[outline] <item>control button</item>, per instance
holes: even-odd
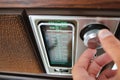
[[[101,46],[100,42],[98,38],[98,34],[99,30],[104,29],[108,29],[109,31],[109,28],[102,24],[91,24],[87,25],[84,29],[82,29],[80,33],[80,37],[83,41],[85,46],[87,46],[89,48],[93,49],[97,49],[101,47]]]
[[[67,69],[54,69],[55,72],[69,72],[69,70]]]

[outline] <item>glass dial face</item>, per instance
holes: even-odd
[[[72,67],[72,45],[73,47],[72,43],[73,29],[74,28],[70,26],[56,25],[42,25],[41,24],[40,29],[42,33],[43,38],[46,50],[50,65],[51,66],[55,66],[68,67]]]

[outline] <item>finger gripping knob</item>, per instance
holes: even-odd
[[[100,48],[101,47],[100,42],[98,38],[98,34],[99,30],[104,29],[108,29],[108,30],[110,29],[106,26],[102,24],[87,24],[89,25],[85,26],[86,27],[82,29],[80,33],[80,37],[83,41],[85,46],[87,46],[89,48],[93,49]]]

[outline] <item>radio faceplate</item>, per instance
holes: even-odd
[[[72,67],[76,61],[77,61],[79,57],[84,51],[87,47],[84,44],[79,35],[82,29],[85,28],[86,25],[91,24],[102,24],[108,27],[114,35],[118,27],[120,18],[108,17],[94,17],[76,16],[64,16],[40,15],[29,15],[29,18],[31,25],[35,38],[39,51],[39,53],[41,56],[45,69],[48,74],[65,75],[71,75],[71,71]],[[102,48],[100,49],[99,49],[97,54],[99,55],[103,53],[104,52]],[[57,47],[52,50],[52,51],[48,49],[50,45],[53,45],[53,47]],[[68,62],[69,60],[71,65],[69,66],[65,63],[70,63]],[[70,48],[68,50],[68,46],[69,44]],[[70,43],[70,44],[67,43],[71,42]],[[53,55],[48,55],[51,54]],[[57,52],[58,50],[58,54]],[[52,57],[54,58],[51,58]],[[56,58],[58,59],[55,59]]]

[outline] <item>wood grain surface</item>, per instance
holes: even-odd
[[[90,9],[88,8],[101,9],[120,9],[120,0],[0,0],[0,8],[17,8],[15,7],[20,8],[86,8]]]

